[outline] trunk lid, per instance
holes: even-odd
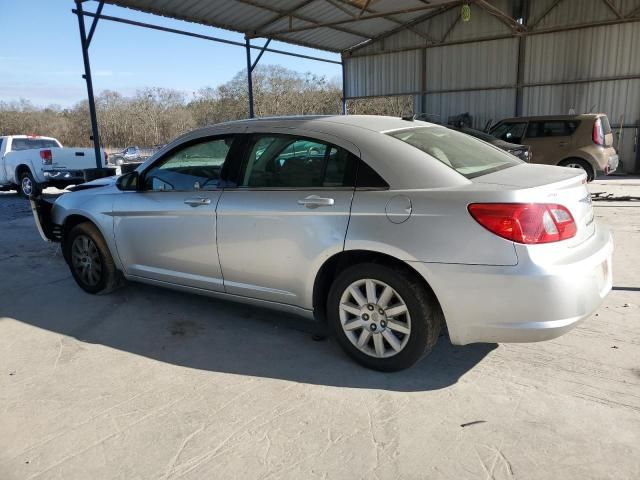
[[[499,185],[513,191],[513,197],[515,202],[548,203],[556,203],[564,206],[571,212],[577,227],[576,236],[565,241],[567,246],[577,245],[585,241],[593,235],[595,231],[594,215],[590,193],[588,192],[586,174],[575,169],[543,165],[523,164],[472,179],[473,183]]]

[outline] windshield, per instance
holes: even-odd
[[[388,132],[389,135],[409,144],[428,154],[456,171],[467,178],[472,178],[490,173],[523,163],[515,157],[499,149],[479,141],[468,135],[454,131],[444,127],[419,127],[398,131]]]

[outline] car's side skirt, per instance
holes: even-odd
[[[168,282],[140,277],[133,275],[125,275],[128,280],[181,291],[237,302],[270,309],[292,314],[311,320],[315,319],[313,311],[296,306],[232,294],[231,294],[175,284]]]

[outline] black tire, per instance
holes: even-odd
[[[587,176],[587,181],[592,182],[595,178],[595,173],[593,167],[589,163],[584,160],[577,158],[570,158],[562,161],[557,165],[561,166],[575,168],[580,168],[586,172]]]
[[[19,181],[20,181],[19,187],[19,191],[25,198],[29,198],[32,196],[38,196],[41,192],[41,188],[39,184],[34,180],[33,176],[29,170],[24,170],[20,175]]]
[[[85,291],[92,294],[107,294],[119,287],[122,283],[121,274],[117,269],[106,243],[97,228],[91,222],[85,222],[74,226],[66,236],[64,242],[64,255],[76,283]]]
[[[406,270],[375,263],[362,263],[350,267],[342,271],[334,281],[329,292],[327,303],[327,319],[338,341],[345,352],[363,366],[376,370],[388,372],[401,370],[410,367],[431,351],[438,339],[443,322],[443,318],[437,301],[416,275]],[[342,296],[351,285],[363,279],[371,279],[391,287],[399,297],[395,297],[404,302],[410,318],[408,338],[402,349],[385,358],[377,358],[365,352],[352,343],[342,326],[340,308]],[[372,349],[373,340],[368,341],[364,348]],[[354,315],[353,319],[362,321],[364,317]],[[386,329],[387,321],[378,328]],[[378,315],[377,317],[387,319],[386,315]],[[376,332],[383,337],[383,330]],[[396,319],[389,318],[389,324]],[[385,340],[385,346],[392,346]],[[372,316],[367,321],[373,323]],[[363,327],[359,333],[363,335]],[[385,296],[380,293],[379,298]],[[385,302],[384,307],[389,308]]]

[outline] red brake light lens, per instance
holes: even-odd
[[[593,142],[598,145],[604,145],[604,132],[602,127],[602,123],[599,117],[594,121],[593,130],[592,134]]]
[[[42,150],[40,151],[40,155],[42,162],[43,165],[51,165],[52,163],[52,151],[49,149],[45,149],[47,150]]]
[[[518,243],[529,244],[535,244],[555,242],[571,238],[576,235],[577,229],[575,222],[569,210],[564,206],[557,204],[531,204],[509,203],[487,203],[485,204],[469,204],[468,209],[470,214],[479,224],[496,235]]]
[[[105,165],[109,164],[108,163],[108,155],[106,151],[104,153],[104,157]]]

